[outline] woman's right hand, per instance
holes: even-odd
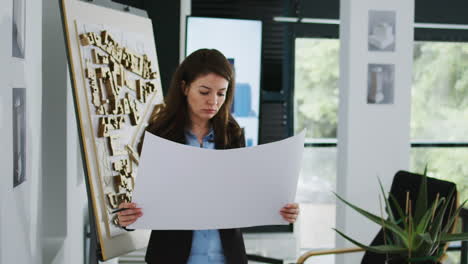
[[[119,205],[119,208],[128,208],[128,209],[121,211],[117,213],[118,221],[118,222],[121,227],[125,227],[133,223],[140,217],[143,215],[141,208],[137,208],[137,205],[134,203],[128,203],[124,202]]]

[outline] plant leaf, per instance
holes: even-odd
[[[401,238],[404,245],[407,246],[408,244],[408,238],[404,231],[398,225],[368,212],[348,202],[339,196],[338,194],[334,193],[337,198],[355,210],[359,213],[366,217],[370,220],[378,224],[379,225],[384,227],[396,234]]]
[[[422,233],[417,235],[420,236],[422,240],[432,244],[434,242],[431,238],[429,233]]]
[[[390,193],[390,198],[393,203],[394,208],[396,209],[400,217],[400,219],[395,223],[400,224],[398,223],[403,222],[404,226],[405,229],[409,229],[408,228],[406,221],[404,221],[405,219],[405,215],[401,207],[398,203],[398,202],[393,194]]]
[[[433,222],[431,224],[429,230],[433,236],[434,238],[440,236],[438,235],[442,230],[442,225],[444,216],[447,209],[450,203],[451,198],[455,192],[455,188],[452,188],[452,189],[447,197],[449,198],[447,199],[446,197],[442,197],[439,199],[444,201],[444,203],[441,207],[443,208],[438,209],[435,217]]]
[[[388,215],[390,220],[393,222],[395,222],[395,218],[391,209],[391,207],[388,199],[386,197],[388,196],[385,193],[382,182],[381,181],[379,177],[378,176],[378,180],[382,194],[382,196],[384,199],[386,206],[386,208],[385,209]]]
[[[442,232],[445,233],[449,233],[449,230],[453,225],[455,221],[459,215],[461,210],[463,209],[465,205],[468,201],[468,200],[465,200],[457,209],[455,212],[449,219],[446,226],[443,228]]]
[[[405,220],[405,215],[401,207],[393,194],[389,193],[390,202],[393,204],[393,208],[396,209],[397,212],[400,218],[394,223],[398,225],[399,226],[403,226],[404,230],[408,230],[408,225],[406,221]],[[402,239],[395,234],[393,232],[392,234],[394,237],[396,244],[403,245],[407,246],[407,242],[404,242],[402,241],[404,240],[408,241],[406,235],[405,238]]]
[[[455,234],[441,234],[440,238],[440,242],[446,242],[457,241],[468,240],[468,233],[459,233]]]
[[[349,241],[354,244],[361,248],[365,249],[372,252],[384,254],[386,253],[393,254],[405,253],[407,250],[406,248],[390,245],[371,246],[367,246],[354,240],[338,230],[333,228],[336,232]]]
[[[414,219],[416,223],[420,223],[419,222],[428,208],[428,203],[427,198],[428,200],[427,193],[427,163],[424,171],[424,175],[423,173],[421,183],[418,193],[418,196],[416,202],[416,210],[414,215]]]
[[[436,241],[433,245],[433,248],[430,253],[432,255],[439,247],[441,242],[441,238],[444,233],[443,231],[442,233],[442,226],[444,218],[445,213],[450,203],[449,202],[455,191],[455,187],[454,189],[453,187],[449,194],[447,199],[443,197],[439,199],[444,201],[442,206],[441,207],[443,208],[438,209],[436,215],[434,219],[435,219],[431,224],[428,231],[432,234],[433,240]]]
[[[431,239],[429,233],[414,233],[414,238],[412,250],[412,255],[415,256],[421,256],[428,255],[432,248],[432,244],[435,242]]]
[[[436,201],[432,204],[431,209],[427,209],[425,214],[420,220],[416,228],[416,232],[419,233],[424,233],[426,230],[432,217],[432,214],[435,208],[438,208],[441,204],[443,200],[441,199],[436,203]]]

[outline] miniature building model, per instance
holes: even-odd
[[[153,82],[159,75],[152,70],[152,64],[147,55],[134,52],[129,48],[122,46],[106,29],[96,32],[87,32],[79,34],[79,42],[81,46],[81,61],[84,66],[85,80],[89,96],[90,118],[94,125],[97,156],[102,167],[100,168],[104,194],[106,198],[108,222],[117,225],[115,216],[112,215],[112,210],[117,208],[121,202],[131,202],[135,181],[136,169],[139,159],[138,154],[135,150],[139,139],[147,124],[141,124],[141,117],[151,111],[155,104],[154,95],[158,92],[157,85]],[[99,146],[105,146],[104,151],[99,151]]]

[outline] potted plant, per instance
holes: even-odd
[[[468,233],[452,233],[452,228],[461,210],[467,201],[464,201],[457,209],[453,198],[455,187],[447,197],[441,197],[438,193],[435,200],[432,204],[428,205],[426,168],[424,172],[415,203],[416,209],[412,210],[412,203],[409,192],[406,193],[406,205],[401,207],[391,193],[387,199],[382,184],[379,178],[380,187],[385,203],[385,210],[388,216],[385,219],[381,208],[381,216],[374,215],[350,203],[335,193],[337,198],[361,214],[382,227],[384,236],[384,245],[368,246],[358,242],[336,229],[334,230],[343,237],[359,247],[369,251],[386,255],[387,263],[419,263],[417,264],[436,263],[441,257],[445,251],[444,247],[447,242],[455,241],[468,240]],[[445,213],[449,214],[448,221],[443,221]]]

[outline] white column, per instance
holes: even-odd
[[[341,43],[340,64],[340,95],[338,141],[338,164],[337,187],[338,193],[349,201],[375,213],[380,215],[378,201],[379,189],[377,176],[381,178],[387,191],[397,170],[407,170],[409,166],[410,136],[410,112],[412,73],[414,8],[414,1],[402,0],[389,1],[381,0],[340,0],[340,39]],[[378,231],[379,227],[337,201],[337,228],[359,241],[369,244]],[[337,256],[337,263],[360,263],[362,253],[343,256]],[[337,235],[337,244],[338,248],[354,246]],[[377,36],[374,45],[369,45],[369,34]],[[392,40],[391,34],[395,37],[394,52],[388,42]],[[372,82],[371,96],[368,95],[368,82]],[[382,99],[383,104],[368,103],[369,97],[371,102]],[[384,23],[394,16],[394,24]],[[382,88],[384,93],[376,96],[376,91]],[[369,66],[369,64],[382,64],[386,66]],[[390,89],[393,83],[394,90]]]

